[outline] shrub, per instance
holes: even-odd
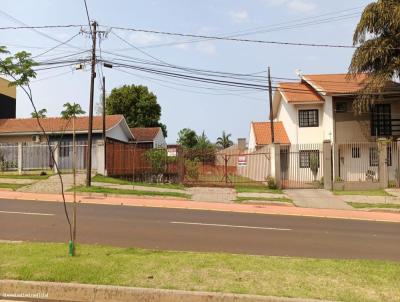
[[[267,181],[267,185],[268,189],[274,190],[278,189],[275,179],[276,178],[274,178],[270,176],[266,179]]]
[[[196,160],[186,160],[185,163],[186,174],[189,178],[189,179],[193,181],[197,181],[198,180],[200,175],[199,170],[200,164],[198,159],[194,159]]]

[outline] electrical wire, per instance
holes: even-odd
[[[49,49],[48,50],[41,53],[32,57],[34,59],[44,55],[58,48],[59,47],[69,43],[71,41],[79,35],[80,35],[80,32],[78,32],[78,33],[74,35],[70,38],[65,41],[60,43]]]

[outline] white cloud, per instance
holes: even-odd
[[[298,13],[309,13],[315,11],[317,7],[314,3],[308,0],[263,0],[263,2],[264,2],[271,6],[284,6],[291,11]]]
[[[201,42],[197,44],[196,48],[198,51],[208,55],[213,55],[216,53],[216,49],[215,45],[212,42],[208,41],[204,41],[206,42]]]
[[[292,0],[287,3],[287,7],[293,11],[301,13],[307,13],[312,12],[316,10],[316,5],[310,2],[309,2],[302,0]]]
[[[246,21],[247,19],[248,21],[249,16],[248,12],[245,10],[241,10],[237,11],[231,11],[229,14],[233,21],[237,23],[241,23]]]
[[[189,48],[188,44],[183,44],[184,43],[180,44],[176,44],[174,47],[178,49],[186,51],[187,50],[189,50]]]
[[[157,42],[161,41],[161,38],[157,35],[150,33],[140,32],[136,32],[132,34],[131,35],[129,38],[131,42],[137,44],[141,46],[148,45]]]

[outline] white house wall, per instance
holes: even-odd
[[[123,129],[122,123],[119,123],[119,124],[112,128],[106,131],[106,134],[108,138],[110,138],[123,142],[129,142],[129,137],[128,137]]]
[[[254,152],[256,149],[256,142],[255,135],[253,127],[253,124],[251,124],[250,131],[248,147],[248,151],[250,152]]]
[[[167,146],[162,130],[160,130],[154,139],[153,142],[155,148],[166,148]]]

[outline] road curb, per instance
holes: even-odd
[[[178,290],[164,290],[158,289],[136,288],[116,286],[91,285],[67,283],[37,282],[29,281],[0,280],[0,299],[16,299],[14,298],[26,299],[55,300],[82,302],[118,302],[127,301],[132,302],[136,301],[145,302],[318,302],[324,302],[321,300],[284,298],[249,295],[228,294],[205,292],[194,292]]]

